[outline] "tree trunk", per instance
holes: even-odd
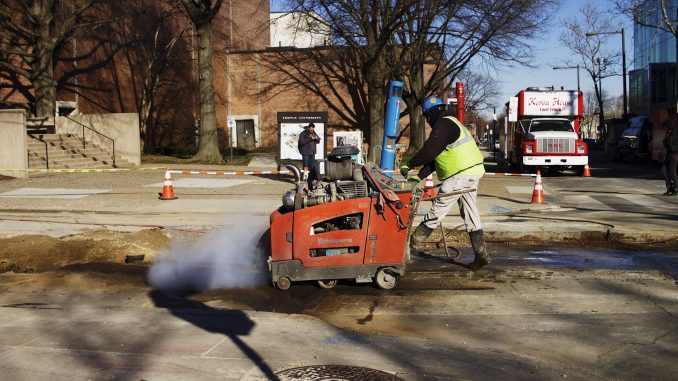
[[[424,140],[425,121],[422,114],[422,110],[418,100],[424,96],[423,65],[417,65],[411,73],[411,77],[409,80],[411,89],[407,102],[410,114],[410,141],[406,155],[413,156],[423,146]]]
[[[48,34],[43,41],[39,42],[36,46],[36,60],[32,65],[32,72],[37,74],[31,83],[34,89],[36,106],[36,116],[41,117],[54,117],[56,110],[56,91],[57,85],[54,78],[53,59],[53,48],[48,47],[46,42],[49,38]],[[48,24],[47,30],[42,33],[49,33]]]
[[[376,63],[368,68],[368,73],[366,80],[368,87],[369,111],[370,124],[368,133],[369,137],[370,151],[368,158],[369,161],[375,161],[374,147],[383,145],[383,139],[385,124],[384,116],[385,110],[385,79],[380,63]]]
[[[406,153],[407,155],[412,156],[418,152],[423,146],[425,134],[424,135],[425,127],[425,121],[421,112],[421,107],[414,100],[415,104],[410,110],[410,140],[407,152]]]
[[[225,162],[219,150],[218,139],[218,134],[215,111],[215,102],[213,82],[212,49],[212,22],[205,22],[204,24],[196,25],[198,36],[199,50],[198,60],[200,73],[199,78],[200,100],[200,113],[201,117],[200,130],[200,144],[197,154],[192,158],[195,160],[212,164],[223,164]]]

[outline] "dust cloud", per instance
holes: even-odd
[[[271,279],[266,266],[268,254],[264,248],[257,245],[266,229],[259,221],[241,221],[238,226],[224,228],[210,232],[198,241],[190,244],[174,242],[166,254],[158,257],[148,272],[148,281],[150,285],[166,293],[177,294],[185,294],[223,288],[250,288],[264,284]]]

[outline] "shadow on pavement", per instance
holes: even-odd
[[[221,310],[210,307],[201,302],[172,297],[157,290],[152,290],[148,293],[155,306],[161,308],[165,308],[175,316],[192,324],[206,331],[221,334],[227,336],[261,371],[269,380],[280,380],[256,351],[243,342],[240,337],[249,335],[255,324],[245,313],[239,310]]]

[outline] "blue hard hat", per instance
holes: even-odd
[[[433,108],[444,104],[441,99],[436,96],[429,96],[423,101],[422,106],[422,112],[425,113],[431,109]]]

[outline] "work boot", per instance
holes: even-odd
[[[472,270],[477,270],[490,263],[491,261],[490,255],[486,251],[483,229],[479,230],[469,232],[469,236],[471,243],[475,256],[474,260],[468,267]]]
[[[415,248],[421,244],[422,242],[426,241],[433,231],[434,230],[430,228],[423,223],[420,223],[415,230],[410,238],[410,247]]]

